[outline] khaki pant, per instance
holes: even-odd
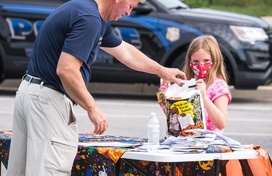
[[[66,176],[70,175],[73,162],[77,152],[78,133],[77,130],[77,121],[74,115],[72,102],[68,97],[61,93],[47,87],[37,84],[30,83],[24,80],[23,79],[16,94],[14,111],[12,136],[10,153],[9,158],[7,176]]]

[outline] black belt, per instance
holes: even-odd
[[[50,88],[54,90],[62,93],[62,92],[58,90],[58,89],[53,86],[52,85],[43,83],[43,81],[41,79],[32,77],[28,75],[25,75],[23,79],[24,80],[25,80],[31,83],[38,84],[39,84],[46,87]]]

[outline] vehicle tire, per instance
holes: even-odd
[[[183,69],[185,62],[186,55],[186,51],[181,52],[178,56],[177,54],[177,58],[176,56],[175,58],[172,64],[171,63],[171,68],[177,68],[181,70],[183,70]]]
[[[2,65],[0,65],[0,85],[4,80],[5,78],[3,70]]]
[[[3,73],[0,72],[0,85],[4,80],[5,78]]]

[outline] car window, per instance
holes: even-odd
[[[189,8],[188,5],[187,5],[180,0],[157,0],[158,2],[164,6],[169,9],[174,9]]]

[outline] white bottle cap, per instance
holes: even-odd
[[[150,115],[156,115],[156,113],[155,112],[151,112]]]

